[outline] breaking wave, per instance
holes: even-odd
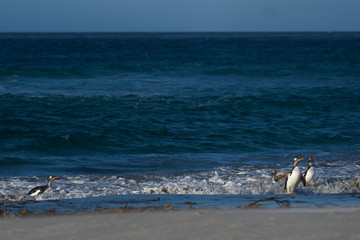
[[[284,182],[272,183],[270,179],[270,169],[264,170],[257,170],[250,166],[245,168],[218,168],[211,171],[175,175],[157,174],[134,175],[124,176],[99,176],[95,175],[65,176],[53,183],[53,187],[43,194],[35,198],[29,197],[25,194],[32,188],[42,182],[46,182],[45,178],[14,177],[0,180],[0,185],[1,189],[0,196],[1,201],[44,200],[67,199],[93,197],[117,195],[152,194],[205,194],[209,195],[214,194],[249,195],[284,194]],[[318,175],[313,185],[304,187],[300,183],[297,189],[298,194],[341,194],[360,193],[360,175],[348,176],[339,176],[335,174],[330,177],[324,175],[323,171],[319,170]]]

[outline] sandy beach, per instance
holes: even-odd
[[[131,213],[92,214],[76,215],[38,216],[4,218],[0,220],[1,239],[160,239],[282,239],[360,239],[360,212],[359,208],[309,209],[253,209],[241,210],[237,209],[225,210],[198,210],[162,211]]]

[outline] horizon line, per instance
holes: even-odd
[[[284,30],[272,31],[265,30],[261,31],[0,31],[0,34],[15,34],[19,33],[19,34],[23,33],[46,34],[50,34],[55,33],[59,34],[64,33],[76,33],[74,34],[80,33],[78,34],[85,33],[95,33],[100,34],[105,33],[119,33],[130,34],[159,33],[157,34],[164,33],[168,34],[171,33],[183,33],[187,34],[194,33],[246,33],[360,33],[360,30],[303,30],[299,31],[291,30]]]

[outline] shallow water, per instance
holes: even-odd
[[[184,194],[176,195],[172,194],[158,195],[141,194],[139,195],[123,195],[99,197],[59,200],[33,201],[30,200],[20,203],[9,202],[1,206],[1,210],[7,214],[20,214],[24,215],[29,214],[59,214],[78,213],[82,214],[86,213],[119,212],[166,210],[205,209],[277,209],[288,208],[301,210],[305,208],[316,209],[330,209],[334,208],[351,209],[360,209],[360,194],[341,194],[319,195],[306,194],[298,195],[225,195]]]
[[[263,195],[270,194],[275,195],[284,193],[284,181],[272,183],[270,179],[270,174],[273,169],[277,169],[282,173],[289,171],[290,166],[283,166],[280,164],[270,163],[266,165],[258,164],[249,164],[239,167],[222,167],[216,168],[210,171],[185,171],[181,173],[174,174],[170,173],[154,173],[126,175],[91,175],[61,176],[61,178],[54,181],[52,187],[43,194],[35,197],[38,200],[55,200],[106,196],[123,195],[160,194],[199,194],[214,195],[218,194],[241,195]],[[316,177],[313,184],[304,187],[301,182],[297,189],[297,193],[310,195],[327,194],[345,194],[360,193],[360,177],[354,178],[359,173],[360,167],[359,163],[349,166],[346,161],[341,161],[337,159],[331,161],[330,155],[326,163],[314,164]],[[0,186],[2,190],[0,199],[4,200],[17,201],[21,200],[31,188],[37,185],[41,182],[46,183],[47,178],[29,177],[0,178]],[[303,165],[300,170],[306,170]]]

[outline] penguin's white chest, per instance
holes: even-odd
[[[33,193],[29,195],[31,196],[37,196],[40,192],[40,190],[38,190]]]
[[[310,168],[309,168],[306,174],[305,179],[306,183],[312,183],[312,182],[314,178],[314,168],[312,167]]]
[[[294,192],[300,180],[300,171],[298,166],[296,166],[289,175],[287,181],[287,192],[289,193]]]

